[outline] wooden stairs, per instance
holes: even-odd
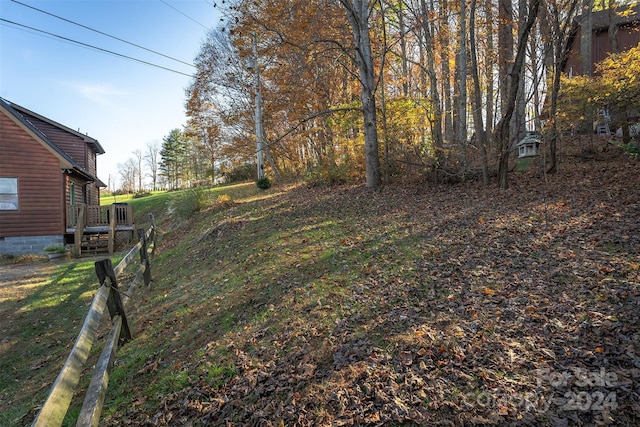
[[[84,233],[82,237],[81,244],[81,253],[86,254],[90,254],[109,253],[109,235],[104,233]]]

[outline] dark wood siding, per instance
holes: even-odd
[[[42,132],[55,144],[75,160],[79,165],[93,173],[95,173],[88,164],[88,157],[87,153],[90,149],[82,138],[50,124],[36,117],[23,113],[24,116],[35,126]]]
[[[74,188],[75,192],[75,205],[85,204],[85,201],[83,193],[83,187],[85,184],[84,180],[81,180],[75,177],[66,176],[65,183],[65,201],[66,205],[71,205],[71,189]],[[72,183],[75,185],[72,187]]]
[[[582,63],[580,53],[580,47],[579,45],[581,37],[581,29],[582,28],[578,27],[575,33],[572,37],[572,43],[569,51],[567,54],[567,59],[566,63],[564,67],[564,72],[570,75],[580,75],[582,72]]]
[[[30,236],[45,235],[59,235],[64,234],[63,176],[58,158],[6,115],[0,111],[0,176],[18,178],[19,211],[0,211],[0,237]]]
[[[87,166],[86,168],[89,173],[95,176],[97,176],[97,156],[95,152],[90,148],[87,148],[86,152],[87,154]]]
[[[592,55],[595,71],[595,64],[603,60],[612,52],[608,32],[606,31],[594,32],[593,39]],[[636,46],[640,43],[640,28],[627,27],[619,28],[616,37],[618,44],[618,49],[620,53]]]
[[[640,21],[638,21],[635,26],[627,26],[620,28],[618,36],[619,42],[618,41],[620,51],[625,51],[637,46],[640,42]]]
[[[74,184],[75,196],[75,205],[85,204],[90,205],[100,205],[99,193],[99,189],[95,183],[90,183],[76,176],[66,176],[65,183],[65,205],[71,205],[71,195],[72,183]]]
[[[91,205],[100,205],[100,194],[99,187],[94,183],[88,185],[88,203]]]
[[[592,70],[595,70],[595,65],[607,57],[611,52],[611,45],[607,29],[599,30],[593,32],[592,43]],[[637,22],[632,24],[626,25],[619,27],[616,36],[618,43],[618,50],[622,52],[636,46],[640,43],[640,23]],[[564,68],[565,72],[574,75],[581,75],[583,68],[582,59],[580,55],[580,48],[581,28],[578,28],[569,52],[567,62]]]

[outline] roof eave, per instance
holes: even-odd
[[[12,108],[19,112],[31,115],[43,121],[61,129],[83,139],[84,142],[94,147],[97,154],[104,154],[105,152],[104,148],[101,145],[98,140],[64,125],[51,119],[41,115],[17,104],[11,103],[5,100],[5,102],[9,103]]]

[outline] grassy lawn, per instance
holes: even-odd
[[[54,263],[47,261],[36,261],[13,264],[3,263],[0,274],[4,278],[0,292],[0,328],[3,338],[0,346],[0,426],[29,425],[37,413],[33,410],[44,403],[53,382],[70,352],[98,286],[94,268],[95,259],[87,260],[80,259]],[[121,256],[115,256],[111,261],[118,262]],[[13,274],[9,279],[8,272]]]
[[[32,256],[13,260],[3,259],[0,264],[0,329],[2,336],[0,343],[0,426],[30,425],[40,406],[44,403],[52,384],[69,354],[82,325],[98,286],[93,263],[102,256],[52,263],[41,257]],[[133,205],[139,227],[148,227],[148,212],[163,214],[172,203],[177,203],[184,197],[180,192],[170,193],[163,192],[139,199],[117,198],[118,202],[125,200]],[[206,200],[213,199],[229,191],[242,197],[252,197],[258,195],[254,185],[241,185],[234,187],[207,191]],[[76,397],[64,425],[74,425],[82,402],[82,397]],[[102,348],[99,339],[94,346],[88,366],[95,362]],[[115,267],[124,254],[114,255],[112,261]],[[88,378],[79,385],[86,387]],[[104,321],[102,329],[109,325]]]

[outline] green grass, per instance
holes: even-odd
[[[147,224],[149,221],[149,212],[156,217],[166,217],[168,211],[176,200],[180,200],[190,193],[196,191],[201,192],[205,195],[206,201],[206,205],[210,206],[215,205],[218,200],[222,201],[227,199],[236,200],[251,201],[261,197],[263,192],[256,187],[254,183],[244,183],[240,184],[232,184],[209,188],[202,187],[194,190],[190,189],[167,192],[168,191],[156,191],[147,196],[136,198],[131,194],[127,194],[114,196],[108,195],[103,195],[100,200],[103,207],[115,203],[127,203],[133,206],[136,224]]]
[[[163,360],[153,378],[135,378],[136,390],[129,388],[133,381],[113,382],[107,399],[108,413],[121,407],[128,400],[121,397],[142,393],[149,397],[143,405],[154,406],[163,396],[183,389],[190,381],[183,371],[184,365],[191,366],[192,374],[208,343],[215,348],[215,338],[243,332],[246,325],[258,325],[270,334],[292,321],[294,298],[303,295],[314,302],[308,306],[311,310],[330,305],[342,292],[334,287],[336,282],[348,282],[350,274],[342,267],[346,249],[358,255],[349,262],[358,263],[364,255],[350,243],[342,242],[341,229],[357,227],[355,219],[344,222],[322,216],[308,220],[300,217],[299,207],[280,202],[277,188],[259,192],[253,183],[212,189],[208,198],[208,206],[188,219],[188,227],[167,231],[161,238],[166,247],[154,259],[152,269],[154,276],[162,277],[162,288],[153,288],[148,295],[149,307],[144,314],[148,327],[143,336],[135,339],[130,348],[155,348],[155,352],[148,356],[147,363]],[[218,350],[214,361],[203,364],[204,380],[217,388],[234,376],[234,371]],[[167,209],[176,193],[158,196],[158,204],[141,206],[145,198],[132,200],[136,214],[149,210],[163,212],[160,228],[169,228],[178,218],[167,217]],[[140,359],[132,356],[138,352],[125,347],[120,354],[123,363],[117,366],[114,375],[123,376],[119,371],[134,372],[140,371]],[[330,328],[333,324],[334,316],[318,316],[317,328]],[[234,203],[221,209],[216,208],[218,197],[223,194]],[[267,224],[268,218],[278,216],[288,224]],[[175,263],[176,259],[189,259],[195,264]],[[157,347],[159,339],[171,345]],[[199,258],[206,268],[197,268]],[[196,355],[200,357],[184,357],[180,355]],[[251,236],[251,241],[239,236]],[[166,288],[167,282],[175,285]],[[159,202],[164,197],[164,206]]]
[[[28,290],[23,290],[20,295],[4,300],[0,309],[0,315],[3,319],[2,327],[6,345],[2,346],[0,361],[0,425],[16,425],[31,421],[35,414],[32,409],[39,406],[45,401],[52,384],[68,355],[82,326],[92,300],[98,287],[98,280],[95,274],[94,261],[73,260],[58,266],[51,277],[32,281]],[[115,256],[112,261],[117,262],[121,256]]]
[[[150,396],[144,404],[151,408],[165,395],[185,388],[187,380],[182,373],[183,364],[190,366],[192,374],[200,369],[203,347],[214,346],[218,339],[231,335],[244,333],[247,327],[268,335],[298,322],[299,310],[311,311],[314,321],[314,330],[329,330],[335,326],[336,318],[344,314],[338,303],[346,298],[345,291],[356,278],[372,269],[368,262],[371,257],[381,257],[389,275],[406,269],[402,251],[389,252],[385,246],[386,238],[396,239],[404,236],[391,226],[386,237],[366,237],[366,225],[350,214],[334,216],[330,205],[307,213],[304,206],[291,205],[286,199],[280,200],[278,190],[259,191],[252,184],[214,189],[208,206],[215,208],[217,194],[226,194],[235,202],[229,207],[196,213],[189,219],[188,227],[168,231],[161,239],[167,247],[157,255],[152,268],[161,281],[150,293],[149,309],[145,313],[149,327],[142,338],[134,340],[132,347],[156,346],[159,339],[172,344],[159,349],[147,362],[162,360],[165,364],[154,377],[136,379],[134,391],[128,381],[110,386],[107,405],[110,412],[124,405],[126,395],[133,399],[137,392]],[[123,364],[117,368],[132,372],[140,369],[136,358],[129,359],[126,347],[121,354]],[[231,372],[221,376],[214,372],[205,375],[205,381],[219,387],[233,376]],[[213,366],[229,366],[218,350],[213,357],[210,351],[204,359]],[[352,310],[370,311],[372,307],[354,306]],[[163,218],[161,229],[176,219]],[[167,193],[167,205],[175,195]],[[190,261],[176,263],[177,259]],[[300,326],[308,331],[309,325]]]
[[[4,337],[0,360],[0,425],[29,425],[37,413],[35,409],[44,403],[52,385],[72,347],[98,287],[93,261],[80,260],[68,261],[58,266],[51,277],[42,278],[29,284],[29,290],[16,297],[10,296],[2,302],[0,313],[5,321],[3,325]],[[226,313],[206,325],[194,324],[186,328],[183,336],[174,334],[164,346],[158,346],[154,339],[173,329],[175,321],[184,317],[194,317],[194,309],[189,306],[191,295],[184,294],[179,298],[172,298],[173,303],[181,301],[172,316],[154,324],[138,326],[134,315],[130,320],[137,343],[146,345],[130,345],[120,349],[120,357],[126,359],[126,363],[117,362],[110,376],[112,387],[116,388],[135,380],[148,362],[175,343],[199,333],[200,328],[219,331],[222,324],[225,333],[236,327],[234,315]],[[171,201],[185,192],[159,192],[146,197],[134,199],[130,196],[118,196],[115,201],[129,203],[133,206],[137,223],[146,227],[149,213],[153,213],[164,226],[172,227],[173,220],[169,212]],[[267,196],[252,183],[207,189],[204,209],[214,208],[219,204],[247,203]],[[188,371],[160,363],[156,368],[166,373],[159,382],[147,384],[146,390],[154,396],[181,389],[189,383]],[[208,368],[206,376],[210,381],[221,384],[234,375],[233,367],[228,364]],[[74,425],[80,410],[82,396],[76,396],[62,425]],[[152,305],[167,303],[167,296],[162,292],[150,293],[148,300]],[[169,265],[172,257],[185,255],[190,249],[178,247],[163,260]],[[114,397],[115,408],[129,404],[130,394]],[[88,364],[94,363],[102,347],[102,343],[96,342]],[[114,203],[111,197],[102,197],[102,204]],[[176,281],[184,273],[184,269],[170,269],[177,272]],[[86,387],[89,379],[88,374],[81,382],[80,387]],[[116,255],[113,259],[114,266],[123,255]],[[232,288],[237,285],[235,278],[228,286]],[[3,260],[3,265],[10,266],[11,260]],[[30,262],[44,262],[34,257]],[[207,286],[202,284],[202,289],[207,290]],[[21,259],[25,263],[31,260]]]

